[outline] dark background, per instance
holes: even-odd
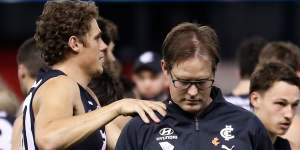
[[[129,64],[130,65],[137,55],[146,50],[153,50],[159,52],[164,38],[171,28],[177,24],[186,21],[195,22],[213,27],[219,36],[221,47],[220,53],[223,61],[234,61],[235,49],[241,41],[251,36],[259,35],[271,40],[282,40],[295,42],[296,44],[300,44],[300,2],[294,1],[280,1],[282,2],[268,1],[210,1],[180,1],[163,1],[154,1],[142,2],[134,1],[128,2],[106,0],[102,2],[96,2],[99,7],[100,15],[113,21],[118,25],[120,33],[120,39],[117,45],[115,53],[125,67]],[[44,1],[33,1],[13,2],[13,0],[0,1],[0,74],[8,84],[18,91],[18,84],[16,74],[16,67],[15,56],[17,49],[24,40],[32,36],[35,30],[35,21],[42,12]]]

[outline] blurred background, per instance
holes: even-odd
[[[235,60],[235,51],[240,42],[245,39],[252,36],[258,35],[270,40],[278,40],[291,41],[296,44],[300,44],[300,2],[294,1],[241,1],[237,0],[225,1],[157,1],[137,1],[108,0],[104,1],[95,1],[99,7],[100,15],[115,22],[119,29],[119,39],[116,45],[115,53],[118,59],[120,59],[124,68],[124,75],[129,76],[133,62],[139,54],[147,50],[157,51],[161,54],[161,46],[165,36],[173,26],[184,21],[195,22],[213,27],[219,36],[221,47],[221,63],[218,68],[216,84],[223,89],[223,93],[228,93],[235,85],[239,79],[238,72]],[[17,74],[16,53],[18,48],[23,41],[33,35],[35,31],[35,21],[42,11],[45,1],[31,0],[0,0],[0,75],[3,81],[10,89],[14,91],[21,100],[25,97],[20,92]]]

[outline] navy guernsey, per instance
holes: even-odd
[[[41,70],[36,81],[31,89],[30,89],[29,93],[24,102],[23,113],[23,120],[22,143],[22,149],[27,150],[37,150],[39,149],[36,144],[35,136],[34,132],[35,126],[34,127],[35,122],[35,119],[32,106],[33,97],[40,86],[50,79],[61,75],[66,75],[61,71],[48,69],[50,70],[44,71],[46,70]],[[86,150],[84,149],[93,150],[105,150],[106,148],[106,138],[105,133],[103,128],[100,128],[90,135],[85,139],[73,145],[69,148],[67,149],[76,150]],[[85,112],[86,112],[92,111],[100,107],[93,98],[83,87],[78,84],[80,92],[81,100],[84,107]]]
[[[225,101],[219,88],[213,87],[211,91],[212,103],[199,115],[194,115],[184,111],[170,99],[166,101],[167,109],[167,114],[165,117],[161,117],[161,123],[154,123],[146,124],[138,117],[133,118],[124,128],[117,143],[116,150],[272,150],[273,147],[266,130],[256,116],[247,110],[238,107]]]

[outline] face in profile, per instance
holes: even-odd
[[[213,81],[214,76],[213,74],[211,64],[211,60],[206,56],[196,55],[192,57],[180,62],[174,64],[172,68],[169,72],[165,69],[166,67],[164,62],[163,65],[163,69],[164,75],[168,77],[170,93],[172,100],[182,109],[187,112],[192,113],[198,113],[204,110],[212,101],[211,96],[210,98],[211,88]]]
[[[104,51],[107,47],[107,46],[103,41],[101,37],[101,31],[97,24],[96,20],[94,18],[91,22],[91,27],[89,31],[86,35],[86,43],[83,47],[84,50],[82,50],[82,63],[86,63],[89,67],[88,68],[88,72],[89,72],[93,75],[97,74],[101,74],[103,71],[103,67],[105,59]]]
[[[300,98],[300,92],[297,86],[288,83],[283,81],[278,81],[273,83],[272,87],[266,91],[262,94],[258,92],[252,92],[250,96],[251,102],[253,106],[255,113],[262,122],[272,136],[276,136],[285,134],[289,127],[295,115],[296,111]]]
[[[162,73],[155,73],[149,70],[142,70],[133,75],[133,80],[135,84],[136,88],[136,89],[138,92],[143,98],[150,99],[157,96],[163,92],[164,90],[165,84],[164,79]]]

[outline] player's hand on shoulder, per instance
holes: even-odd
[[[163,116],[167,115],[166,114],[166,107],[164,103],[160,102],[150,101],[145,100],[131,99],[128,98],[115,102],[115,104],[113,104],[117,106],[118,113],[121,115],[130,115],[136,113],[138,113],[141,118],[145,123],[149,123],[150,121],[148,117],[149,116],[153,121],[158,122],[160,121],[154,111],[156,111],[162,115]]]

